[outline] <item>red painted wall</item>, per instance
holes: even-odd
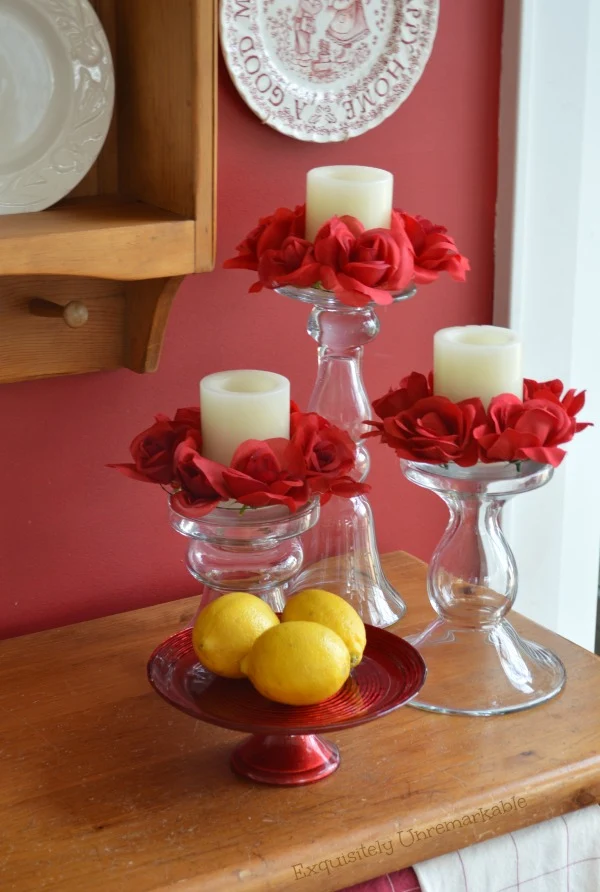
[[[465,286],[446,279],[420,291],[415,300],[381,311],[382,333],[366,354],[365,375],[369,392],[375,397],[409,370],[431,367],[433,331],[452,324],[483,323],[491,320],[499,67],[502,0],[442,0],[438,34],[426,72],[405,104],[377,129],[346,144],[310,145],[282,136],[260,123],[240,100],[225,71],[221,71],[220,112],[218,261],[214,273],[187,279],[174,305],[159,373],[144,377],[125,371],[1,386],[0,411],[3,425],[0,468],[0,638],[193,594],[198,586],[183,569],[184,541],[167,527],[165,499],[152,487],[134,483],[103,467],[109,461],[126,460],[128,442],[158,412],[197,402],[197,380],[208,372],[235,367],[271,368],[291,378],[296,400],[305,404],[314,378],[315,344],[305,333],[306,307],[272,294],[246,295],[251,274],[221,271],[220,264],[260,215],[280,205],[302,202],[306,169],[332,163],[368,164],[392,170],[396,177],[396,203],[447,225],[474,267]],[[404,482],[391,452],[376,445],[373,449],[372,496],[381,551],[402,548],[427,559],[444,525],[444,510],[434,497]]]

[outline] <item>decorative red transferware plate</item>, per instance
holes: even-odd
[[[170,704],[197,719],[232,730],[252,732],[233,752],[231,762],[234,771],[253,780],[272,784],[293,785],[310,783],[328,776],[338,767],[340,760],[338,748],[317,736],[315,732],[342,730],[374,720],[407,703],[417,695],[425,682],[426,668],[420,654],[407,641],[387,631],[367,625],[367,646],[362,660],[338,694],[319,704],[308,707],[290,707],[270,701],[260,695],[247,680],[230,680],[217,677],[198,662],[192,646],[191,629],[186,629],[170,637],[154,651],[148,663],[148,678],[155,690]]]
[[[358,135],[376,126],[395,111],[408,96],[419,79],[429,58],[437,27],[439,0],[221,0],[221,43],[228,68],[236,87],[249,106],[263,121],[281,132],[298,139],[319,142],[341,141]]]

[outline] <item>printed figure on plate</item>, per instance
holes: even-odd
[[[366,36],[369,31],[363,6],[362,0],[330,0],[328,9],[333,10],[334,15],[327,29],[326,36],[340,44],[344,47],[348,47],[358,39]]]
[[[295,48],[301,62],[305,60],[308,62],[310,58],[311,44],[312,37],[316,32],[316,16],[321,12],[323,7],[320,0],[300,0],[294,18]]]

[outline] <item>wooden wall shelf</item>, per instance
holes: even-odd
[[[213,0],[91,0],[109,37],[115,65],[116,105],[111,131],[95,166],[69,197],[54,207],[38,213],[0,216],[0,382],[124,367],[143,373],[156,370],[170,306],[184,275],[210,270],[214,267],[215,237],[217,1]],[[40,298],[64,305],[76,299],[88,308],[89,320],[78,329],[68,328],[63,319],[30,315],[30,300]]]
[[[3,275],[66,275],[131,280],[192,273],[196,271],[195,246],[195,222],[140,202],[126,202],[116,197],[111,200],[101,197],[69,202],[40,213],[4,216],[0,217],[0,269]]]

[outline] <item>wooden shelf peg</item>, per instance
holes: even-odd
[[[41,317],[54,318],[62,318],[68,327],[75,328],[79,328],[87,323],[89,316],[88,307],[82,301],[71,301],[65,305],[60,304],[41,298],[34,298],[30,300],[28,305],[30,314]]]

